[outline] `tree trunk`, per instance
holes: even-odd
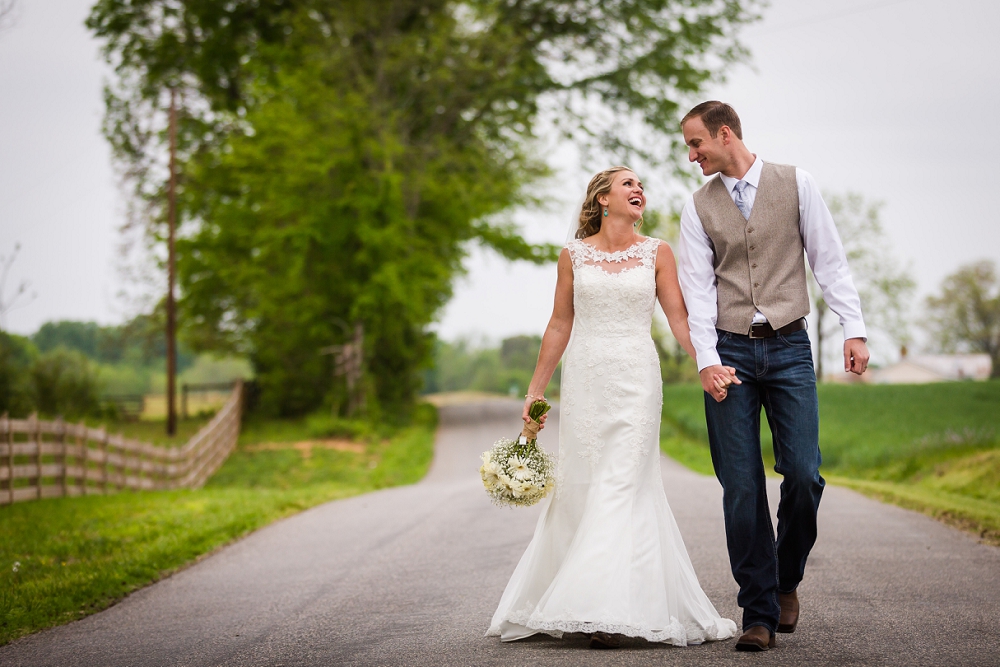
[[[176,277],[175,245],[176,209],[176,91],[171,88],[170,95],[169,126],[169,174],[168,197],[168,285],[166,305],[167,407],[166,432],[169,437],[176,434],[176,408],[175,404],[176,382],[176,319],[174,293],[174,288]]]

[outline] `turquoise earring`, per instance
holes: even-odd
[[[608,210],[609,209],[605,208],[603,213],[604,217],[607,217],[608,215]]]

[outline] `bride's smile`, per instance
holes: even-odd
[[[604,201],[600,202],[607,210],[609,216],[628,218],[631,223],[641,218],[646,204],[643,185],[636,175],[632,171],[625,170],[616,174],[610,192],[606,193]]]

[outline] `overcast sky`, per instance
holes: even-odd
[[[797,165],[811,172],[826,192],[856,191],[884,202],[883,219],[895,256],[912,265],[922,295],[936,289],[944,276],[966,262],[986,258],[1000,261],[1000,225],[991,200],[998,187],[987,180],[996,172],[987,162],[1000,153],[1000,139],[994,128],[1000,107],[999,2],[985,0],[848,0],[775,0],[761,21],[742,33],[752,53],[752,65],[732,68],[728,82],[705,95],[731,102],[742,116],[746,145],[767,160]],[[8,255],[17,241],[23,248],[8,281],[7,296],[20,280],[29,280],[37,299],[7,315],[8,329],[27,334],[51,319],[89,319],[111,324],[131,313],[116,295],[123,284],[115,268],[122,208],[106,145],[100,134],[102,81],[108,74],[98,55],[98,45],[82,25],[91,4],[85,0],[22,0],[16,25],[0,35],[0,254]],[[475,250],[437,329],[444,338],[487,336],[495,340],[514,333],[542,333],[550,312],[556,268],[506,263],[490,253]],[[545,211],[518,214],[530,239],[563,242],[590,174],[580,169],[572,151],[560,150],[552,158],[561,171],[551,193],[557,204]],[[665,204],[663,186],[647,193],[652,206]],[[648,183],[664,182],[654,174],[640,174]]]

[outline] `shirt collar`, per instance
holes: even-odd
[[[742,179],[729,177],[720,173],[721,179],[731,195],[738,181],[743,180],[756,189],[758,185],[762,169],[763,162],[759,156],[755,156],[755,161]]]

